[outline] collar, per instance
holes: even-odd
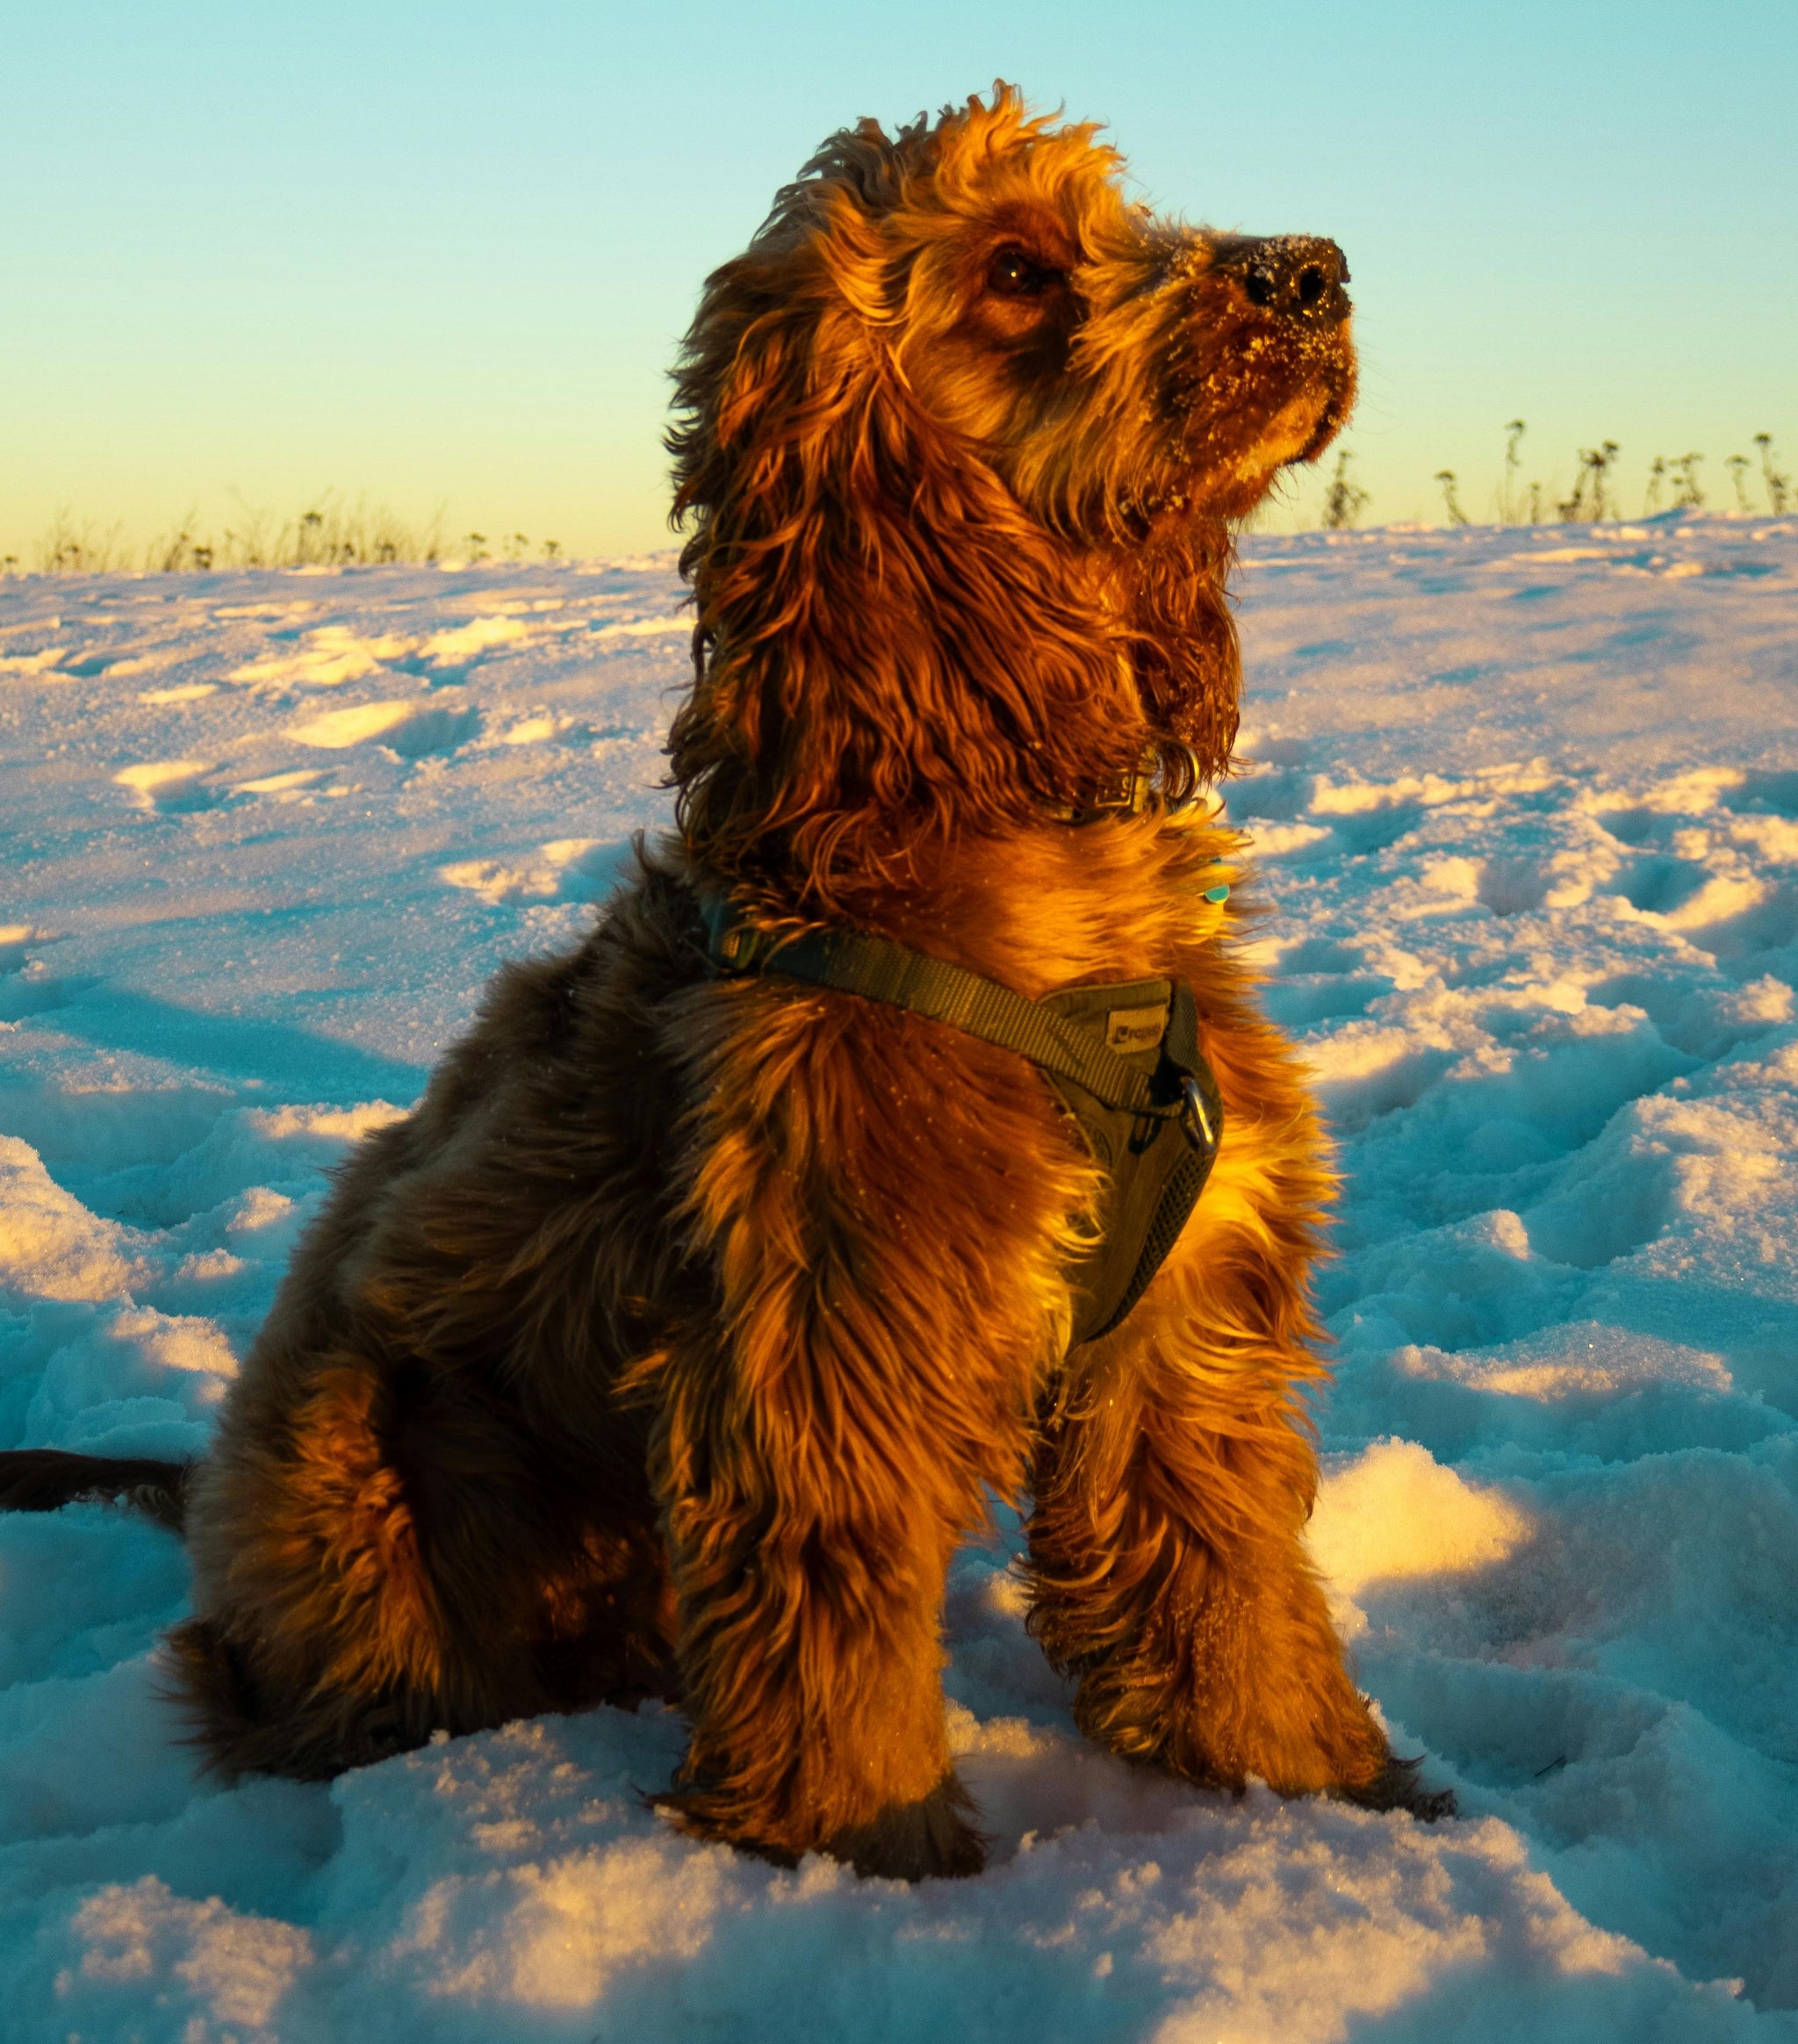
[[[1154,750],[1145,752],[1136,766],[1099,785],[1083,803],[1045,804],[1046,813],[1054,820],[1071,825],[1082,825],[1102,818],[1141,815],[1154,810],[1171,817],[1183,813],[1200,801],[1204,774],[1197,757],[1192,747],[1181,744],[1190,766],[1190,792],[1172,799],[1164,795],[1161,776],[1161,759]]]

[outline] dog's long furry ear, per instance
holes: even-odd
[[[1190,750],[1202,780],[1215,781],[1228,774],[1240,721],[1241,669],[1238,634],[1225,590],[1235,551],[1231,529],[1222,518],[1184,518],[1117,556],[1111,579],[1115,607],[1132,626],[1130,649],[1143,709],[1158,738],[1169,738]]]
[[[1090,795],[1096,785],[1137,765],[1150,738],[1131,671],[1127,631],[1069,572],[1069,555],[1026,515],[972,449],[951,442],[914,402],[888,344],[906,289],[905,268],[881,235],[880,199],[899,174],[898,148],[867,126],[837,139],[809,177],[788,191],[750,252],[710,278],[677,372],[676,512],[694,521],[681,561],[698,598],[694,691],[674,720],[670,747],[683,826],[696,853],[726,874],[779,871],[821,903],[840,899],[848,878],[891,885],[927,841]]]

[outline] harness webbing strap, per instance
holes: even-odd
[[[882,939],[847,932],[809,930],[789,934],[765,932],[742,919],[729,899],[716,896],[705,905],[710,957],[723,970],[739,973],[770,971],[921,1014],[1013,1053],[1082,1087],[1107,1106],[1163,1120],[1178,1120],[1187,1110],[1184,1102],[1157,1099],[1145,1074],[1111,1050],[1096,1034],[1065,1023],[1050,1011],[989,979]]]
[[[701,897],[713,968],[736,976],[771,972],[924,1016],[1021,1056],[1042,1071],[1078,1126],[1104,1181],[1095,1214],[1099,1232],[1070,1269],[1074,1342],[1087,1342],[1111,1331],[1128,1313],[1174,1247],[1205,1184],[1224,1126],[1222,1096],[1198,1046],[1197,1004],[1190,985],[1162,980],[1068,990],[1033,1002],[992,980],[885,939],[840,930],[766,931],[748,921],[726,897]],[[1138,1058],[1155,1057],[1152,1073],[1116,1053],[1104,1038],[1106,1028],[1164,1014],[1158,1043],[1135,1043]]]

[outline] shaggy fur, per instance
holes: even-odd
[[[1211,1788],[1268,1783],[1433,1812],[1351,1683],[1301,1542],[1316,1475],[1300,1395],[1320,1375],[1305,1285],[1332,1178],[1291,1051],[1262,1018],[1214,889],[1237,841],[1171,801],[1226,766],[1236,722],[1237,655],[1223,591],[1230,530],[1289,460],[1314,457],[1348,411],[1355,379],[1340,257],[1328,242],[1248,242],[1154,220],[1120,198],[1118,161],[1084,128],[1032,121],[1003,89],[890,140],[867,122],[828,141],[742,256],[710,278],[678,371],[677,498],[697,609],[694,682],[670,737],[679,822],[572,954],[508,968],[412,1116],[366,1140],[343,1169],[226,1405],[213,1452],[188,1475],[70,1468],[60,1495],[132,1493],[186,1519],[197,1615],[172,1636],[174,1681],[218,1767],[315,1776],[526,1714],[660,1695],[687,1713],[691,1749],[663,1805],[685,1829],[783,1860],[821,1848],[867,1871],[913,1877],[977,1869],[983,1848],[944,1743],[939,1606],[950,1553],[998,1496],[1028,1495],[1031,1628],[1076,1688],[1080,1727],[1111,1752]],[[1172,1258],[1119,1329],[1068,1353],[1068,1278],[1096,1195],[1094,1166],[1041,1074],[1018,1056],[913,1015],[774,976],[724,982],[707,971],[698,894],[727,890],[764,923],[847,922],[1039,995],[1080,983],[1169,975],[1190,982],[1228,1119],[1214,1175]],[[1147,757],[1168,799],[1139,816],[1093,809]],[[16,1505],[59,1502],[54,1481],[14,1457],[0,1472]]]

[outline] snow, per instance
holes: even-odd
[[[184,1609],[185,1564],[171,1537],[96,1507],[0,1521],[0,2032],[22,2040],[1617,2040],[1798,2038],[1798,524],[1677,515],[1625,528],[1322,534],[1249,540],[1240,588],[1251,687],[1233,813],[1254,832],[1271,1011],[1303,1043],[1341,1144],[1346,1202],[1320,1297],[1339,1347],[1313,1544],[1361,1673],[1399,1742],[1461,1794],[1456,1823],[1197,1794],[1126,1770],[1075,1738],[1065,1691],[1028,1640],[1004,1532],[957,1559],[947,1609],[949,1733],[996,1845],[984,1877],[907,1889],[813,1860],[789,1873],[678,1838],[644,1805],[680,1749],[673,1714],[600,1711],[435,1745],[324,1787],[200,1780],[156,1698],[155,1637]],[[659,743],[687,658],[671,562],[631,562],[15,580],[0,594],[0,1444],[194,1453],[334,1159],[408,1103],[500,960],[574,936],[636,828],[666,817]]]

